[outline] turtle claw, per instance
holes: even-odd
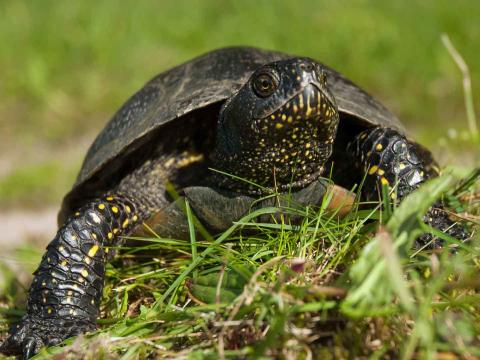
[[[34,356],[40,349],[43,345],[43,343],[40,339],[33,337],[29,337],[24,340],[23,345],[23,359],[26,360]]]
[[[44,344],[42,340],[42,336],[32,329],[31,322],[28,317],[24,317],[21,323],[13,325],[10,330],[10,335],[3,343],[0,347],[0,353],[7,355],[22,355],[22,359],[29,359],[37,353]]]
[[[3,342],[0,347],[0,353],[7,355],[13,355],[18,354],[22,352],[22,348],[23,340],[25,336],[24,334],[25,332],[23,327],[18,325],[14,325],[10,330],[11,335],[7,338]]]
[[[49,319],[38,318],[34,316],[25,315],[19,324],[13,325],[10,330],[10,335],[0,346],[0,353],[7,355],[14,355],[21,356],[22,359],[29,359],[38,353],[43,346],[52,346],[57,345],[67,338],[92,330],[94,327],[91,323],[80,321],[74,323]]]

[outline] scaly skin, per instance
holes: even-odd
[[[363,187],[363,195],[368,199],[378,199],[382,185],[388,185],[396,188],[391,194],[392,198],[400,201],[418,187],[429,178],[436,175],[431,169],[432,165],[417,149],[415,145],[407,140],[404,136],[394,129],[377,127],[363,131],[349,144],[348,149],[357,168],[366,175]],[[425,223],[462,241],[468,239],[468,233],[464,227],[449,219],[442,203],[436,202],[427,212],[424,217]],[[417,240],[417,246],[426,246],[430,248],[438,247],[443,244],[430,233],[420,236]]]
[[[27,359],[37,353],[41,347],[55,345],[67,338],[95,329],[102,293],[106,261],[109,257],[109,247],[118,245],[122,236],[128,235],[141,219],[134,201],[130,198],[119,195],[109,195],[87,204],[71,217],[58,231],[53,241],[49,244],[40,264],[34,275],[34,279],[29,291],[27,311],[20,323],[12,327],[10,337],[1,345],[0,352],[7,354],[23,354],[23,358]]]

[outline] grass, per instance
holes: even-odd
[[[65,194],[65,190],[73,183],[77,173],[80,163],[75,163],[70,166],[67,166],[56,159],[52,159],[36,164],[30,164],[13,170],[6,176],[0,179],[0,198],[3,205],[7,207],[14,206],[18,207],[27,205],[30,207],[40,208],[45,206],[45,204],[59,203]]]
[[[473,358],[480,355],[479,298],[478,268],[480,261],[478,234],[469,243],[460,243],[444,234],[438,234],[445,242],[444,250],[436,251],[415,249],[413,245],[416,236],[426,229],[420,218],[427,207],[445,192],[444,199],[478,226],[480,209],[478,181],[480,174],[477,170],[462,183],[449,173],[426,184],[395,208],[385,203],[383,209],[357,204],[344,219],[328,208],[329,196],[320,205],[301,208],[265,208],[254,211],[236,223],[224,233],[205,239],[194,236],[189,240],[159,238],[134,238],[115,261],[108,265],[99,332],[67,342],[67,349],[51,348],[42,352],[37,359],[48,358],[63,351],[89,358],[114,358],[131,359],[148,357],[202,359],[247,357],[252,358],[321,358],[419,358],[432,359],[455,354]],[[21,291],[14,291],[14,281],[2,302],[11,310],[23,295]],[[0,324],[19,315],[18,311],[0,310],[4,317]],[[266,221],[272,213],[284,213],[275,221]]]

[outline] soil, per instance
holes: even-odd
[[[4,212],[0,212],[0,223],[2,226],[2,230],[0,233],[0,247],[5,251],[11,250],[18,247],[27,242],[32,243],[42,248],[52,239],[55,234],[57,227],[57,220],[56,220],[58,209],[55,207],[39,210],[26,210],[18,209]]]

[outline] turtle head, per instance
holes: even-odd
[[[224,171],[268,187],[279,186],[287,186],[291,184],[305,185],[320,175],[326,162],[330,157],[339,119],[338,110],[333,96],[327,85],[326,73],[320,64],[308,58],[293,58],[267,64],[256,70],[242,88],[225,103],[221,110],[218,122],[217,141],[215,152],[215,166]]]

